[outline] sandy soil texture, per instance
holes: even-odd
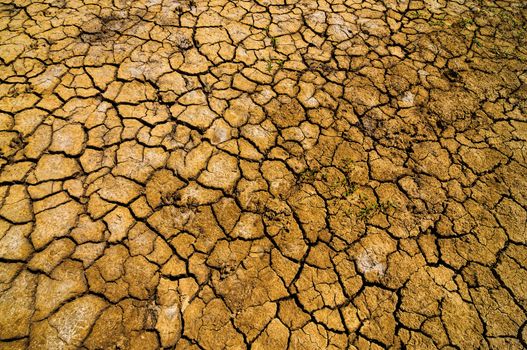
[[[484,349],[513,350],[527,347],[527,2],[517,0],[0,0],[0,350],[119,349],[299,349]]]

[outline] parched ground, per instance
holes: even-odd
[[[0,0],[0,349],[385,349],[523,349],[527,347],[527,6],[525,0],[246,0],[44,0]]]

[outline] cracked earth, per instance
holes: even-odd
[[[209,0],[44,0],[0,0],[0,349],[522,349],[527,347],[527,7],[522,0]]]

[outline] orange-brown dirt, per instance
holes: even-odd
[[[418,349],[527,349],[527,3],[523,0],[96,0],[0,0],[0,350],[35,349]]]

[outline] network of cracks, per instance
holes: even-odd
[[[527,349],[527,5],[521,0],[73,0],[0,0],[0,349],[391,349]]]

